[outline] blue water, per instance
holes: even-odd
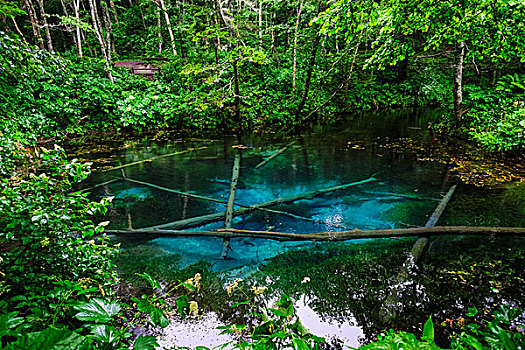
[[[321,221],[321,224],[272,213],[256,211],[233,220],[233,228],[250,230],[305,233],[351,229],[384,229],[424,224],[433,206],[447,188],[447,175],[443,164],[429,161],[419,161],[411,154],[400,154],[384,146],[397,139],[411,137],[422,143],[430,141],[427,126],[437,112],[404,111],[350,117],[342,126],[318,127],[301,135],[261,134],[249,134],[238,137],[225,137],[206,140],[182,139],[164,142],[129,141],[105,157],[112,159],[111,163],[95,164],[95,172],[89,180],[82,184],[84,188],[122,176],[177,190],[227,201],[234,155],[241,152],[241,168],[235,203],[249,205],[287,196],[363,180],[374,176],[378,181],[308,199],[275,206],[270,208]],[[225,204],[199,200],[124,181],[119,181],[91,191],[92,198],[115,197],[107,217],[111,222],[109,228],[115,229],[142,228],[226,210]],[[257,264],[288,249],[305,246],[309,243],[280,243],[266,240],[234,239],[228,261],[217,261],[222,248],[222,240],[210,238],[158,238],[149,242],[167,253],[181,255],[181,267],[203,259],[215,262],[214,268],[220,269]],[[399,216],[408,199],[394,196],[396,193],[418,197],[418,213],[410,214],[417,219],[412,221]],[[162,158],[111,171],[105,171],[108,167],[135,162],[198,147],[206,148]],[[261,161],[293,141],[287,150],[259,169],[255,168]],[[216,222],[190,230],[212,230],[224,227],[224,222]]]

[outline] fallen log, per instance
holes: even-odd
[[[416,196],[403,194],[391,192],[377,191],[363,191],[363,193],[371,194],[388,196],[404,198],[411,200],[434,200],[439,201],[439,199],[423,197]]]
[[[373,177],[367,179],[351,183],[328,188],[299,194],[292,195],[263,202],[258,203],[245,208],[237,209],[233,211],[233,216],[243,215],[263,207],[268,207],[280,204],[293,202],[299,200],[309,199],[328,193],[376,181],[378,180]],[[171,228],[172,229],[181,229],[201,226],[213,222],[220,221],[225,218],[226,212],[219,212],[205,215],[191,218],[143,228],[146,230]]]
[[[122,179],[122,180],[131,182],[154,188],[168,192],[191,198],[207,201],[219,203],[227,205],[229,203],[226,201],[213,198],[180,191],[168,188],[150,183],[129,178]],[[283,211],[265,208],[263,207],[256,207],[248,205],[244,205],[239,203],[234,203],[234,205],[243,208],[251,208],[255,210],[278,214],[291,217],[296,219],[313,222],[319,224],[325,225],[329,225],[334,227],[345,228],[344,226],[335,224],[330,224],[326,222],[306,217]]]
[[[130,163],[113,167],[111,168],[102,170],[103,172],[107,172],[132,166],[152,161],[158,159],[172,156],[186,153],[199,150],[205,149],[208,147],[202,146],[204,147],[195,148],[191,148],[184,151],[180,151],[162,155],[135,162]]]
[[[264,160],[257,165],[256,164],[255,169],[260,169],[258,168],[262,167],[268,163],[272,160],[277,157],[288,149],[295,141],[293,141],[291,142],[279,150],[274,153]]]
[[[415,242],[394,282],[394,286],[385,301],[380,311],[381,320],[386,324],[391,322],[396,316],[396,308],[402,297],[402,293],[407,280],[410,280],[410,274],[418,262],[428,243],[431,232],[426,234],[422,236]],[[447,205],[455,191],[457,185],[453,185],[439,203],[424,227],[427,229],[435,228],[434,227]]]
[[[79,192],[83,193],[84,192],[90,191],[99,187],[105,186],[118,181],[121,181],[121,179],[115,178],[117,179],[112,179],[108,181],[103,182],[93,186],[80,190]]]
[[[274,232],[228,229],[221,229],[214,231],[190,231],[158,229],[113,230],[105,230],[107,234],[123,235],[148,236],[159,237],[189,237],[198,236],[224,238],[230,238],[234,237],[243,238],[258,238],[275,240],[280,241],[312,241],[316,242],[329,241],[344,241],[360,239],[390,238],[411,237],[426,235],[441,236],[452,235],[475,236],[525,236],[525,227],[481,227],[459,226],[437,226],[435,227],[423,227],[403,229],[359,230],[325,232],[301,234],[282,232]]]
[[[237,184],[239,176],[240,168],[240,163],[241,157],[239,151],[235,156],[233,165],[231,182],[225,218],[225,229],[230,229],[232,224],[235,197]],[[226,260],[228,251],[231,249],[230,244],[230,238],[225,238],[223,241],[223,245],[221,257]]]

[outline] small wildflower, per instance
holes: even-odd
[[[253,286],[251,289],[255,295],[259,295],[266,291],[267,289],[267,287],[265,286],[258,286],[260,287]]]
[[[189,309],[190,313],[193,317],[197,317],[198,315],[198,303],[195,301],[191,301],[189,305]]]
[[[195,283],[196,290],[198,291],[200,290],[200,286],[201,274],[199,273],[197,273],[194,277],[193,279]]]
[[[304,278],[301,282],[301,284],[309,283],[311,281],[310,277],[304,277]]]
[[[230,295],[231,295],[234,289],[238,287],[238,283],[242,281],[242,280],[237,278],[237,279],[234,280],[232,284],[227,285],[226,289],[229,296]]]

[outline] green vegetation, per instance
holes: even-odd
[[[111,246],[103,232],[107,222],[93,222],[107,211],[107,199],[95,204],[85,194],[73,192],[73,184],[88,177],[89,167],[67,158],[59,143],[92,132],[145,132],[155,130],[267,130],[335,121],[342,113],[400,107],[443,106],[449,110],[434,126],[435,130],[475,141],[488,151],[508,156],[523,156],[525,142],[524,3],[516,0],[420,1],[416,4],[397,0],[374,1],[267,0],[249,1],[89,0],[0,0],[0,277],[0,348],[13,349],[51,348],[88,349],[153,349],[157,344],[153,336],[133,337],[129,328],[141,322],[165,328],[170,313],[195,314],[200,284],[202,271],[208,285],[218,286],[222,281],[201,264],[173,274],[168,290],[146,271],[115,270],[117,247]],[[326,307],[336,289],[342,267],[356,272],[352,283],[357,291],[366,279],[373,278],[371,298],[395,272],[377,262],[387,257],[398,266],[404,259],[396,246],[381,256],[343,257],[348,247],[328,246],[320,249],[315,267],[308,251],[283,254],[262,270],[268,275],[278,273],[290,277],[273,287],[276,293],[292,285],[300,286],[304,277],[294,269],[301,262],[303,274],[323,276],[312,282],[325,299],[318,302]],[[284,295],[268,315],[257,315],[248,326],[230,326],[224,330],[238,335],[237,348],[271,348],[318,349],[323,340],[302,331],[290,298]],[[499,267],[487,262],[476,264],[463,255],[446,267],[436,254],[426,268],[442,278],[440,288],[458,287],[467,297],[469,292],[442,276],[454,276],[469,285],[482,280],[482,289],[499,293],[501,303],[513,283],[523,284],[522,272],[511,270],[522,265],[523,253],[514,251],[501,258]],[[523,336],[516,328],[517,311],[509,307],[494,311],[494,320],[478,320],[451,338],[453,349],[523,348]],[[422,342],[411,333],[391,331],[364,349],[397,348],[436,348],[431,318],[423,329]],[[162,59],[151,64],[162,71],[151,80],[115,66],[115,62],[156,58]],[[256,304],[240,301],[246,312]],[[133,292],[118,294],[114,285]],[[160,260],[142,262],[146,269]],[[402,218],[404,213],[392,211],[388,214]],[[467,219],[476,221],[476,215],[466,214]],[[118,281],[124,275],[130,286]],[[414,312],[423,318],[426,309]],[[514,201],[522,203],[522,195]]]

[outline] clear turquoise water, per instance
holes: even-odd
[[[221,137],[208,140],[182,139],[164,142],[142,141],[124,142],[121,147],[105,154],[92,155],[92,159],[103,157],[112,159],[111,166],[130,163],[192,148],[207,147],[201,150],[166,157],[128,167],[123,170],[126,177],[173,189],[227,201],[234,155],[241,151],[241,168],[235,202],[248,205],[281,197],[358,181],[374,176],[379,181],[309,199],[276,206],[271,208],[326,222],[318,224],[277,214],[257,211],[234,219],[232,228],[253,230],[304,233],[358,228],[365,229],[400,228],[424,225],[442,196],[457,179],[452,176],[448,165],[419,157],[409,151],[393,151],[389,144],[409,137],[416,145],[442,147],[440,142],[428,132],[428,124],[440,115],[439,111],[401,111],[352,116],[337,126],[319,126],[298,136],[283,133],[242,135],[238,137]],[[310,256],[295,260],[318,272],[315,262],[324,263],[326,256],[345,250],[341,248],[319,248],[318,244],[309,242],[283,243],[268,240],[243,238],[232,239],[229,260],[221,259],[222,239],[198,237],[188,238],[168,238],[135,237],[123,240],[123,251],[134,258],[120,260],[121,267],[132,268],[142,261],[151,261],[149,268],[161,277],[201,261],[210,262],[213,270],[225,278],[248,277],[269,262],[289,273],[286,259],[276,260],[282,253],[305,249]],[[370,282],[363,287],[362,302],[350,301],[347,296],[335,294],[333,299],[323,293],[327,290],[341,291],[340,279],[315,287],[301,284],[302,275],[293,283],[275,283],[283,290],[296,295],[303,317],[310,320],[310,326],[318,328],[327,334],[347,336],[347,345],[357,345],[364,332],[367,338],[376,333],[373,317],[365,316],[378,308],[385,293],[369,292],[375,288],[388,288],[387,270],[397,271],[398,265],[385,267],[382,273],[359,271],[361,280],[370,275]],[[110,220],[112,229],[142,228],[226,210],[226,205],[194,199],[124,181],[119,181],[91,191],[92,198],[115,196],[114,201],[105,220]],[[525,226],[525,201],[523,187],[512,185],[495,190],[460,185],[438,225],[480,225]],[[425,300],[433,307],[426,309],[416,299],[413,314],[424,312],[411,321],[405,320],[406,330],[412,330],[427,314],[439,312],[444,315],[462,311],[456,305]],[[102,171],[108,164],[95,163],[95,172],[80,188],[86,188],[122,175],[122,170]],[[355,250],[370,260],[376,259],[378,244],[370,248],[365,239],[347,243],[364,246]],[[293,140],[289,149],[263,167],[256,169],[256,165]],[[428,290],[440,291],[431,298],[449,300],[451,291],[427,286]],[[211,230],[224,227],[224,222],[216,222],[190,230]],[[447,241],[441,239],[432,249],[447,254]],[[409,250],[412,240],[407,240],[399,249]],[[329,299],[330,307],[315,306]],[[525,248],[522,240],[513,245],[521,249]],[[477,293],[477,300],[491,298]],[[416,201],[394,194],[414,196]],[[331,277],[318,277],[328,282]],[[489,242],[485,252],[492,249]],[[232,146],[244,145],[241,150]]]

